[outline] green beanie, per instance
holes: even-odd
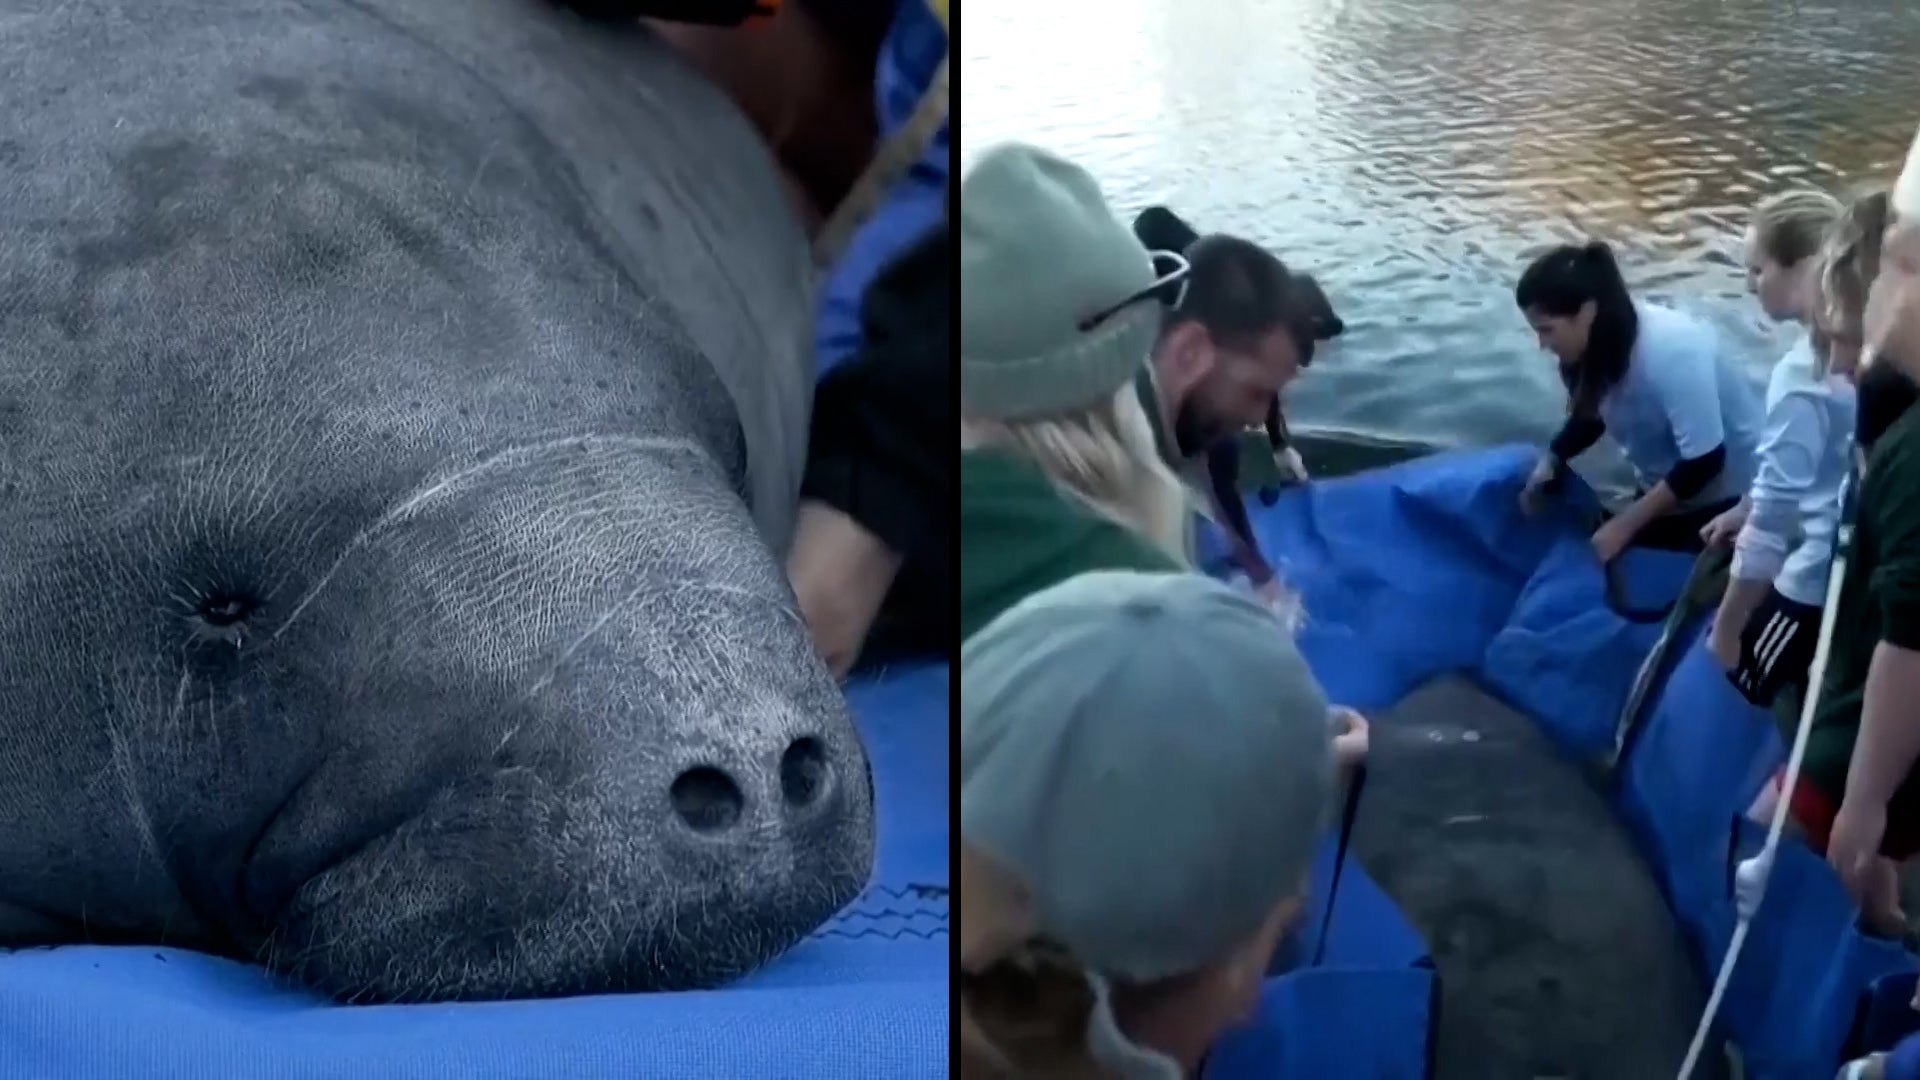
[[[1151,259],[1129,228],[1115,217],[1097,183],[1083,169],[1047,152],[1019,143],[990,149],[963,179],[960,192],[961,262],[961,415],[1008,421],[1087,410],[1107,400],[1133,380],[1148,359],[1164,315],[1160,304],[1145,300],[1128,306],[1087,332],[1079,323],[1146,289],[1156,279]]]
[[[1043,936],[1066,947],[1095,973],[1146,983],[1193,972],[1252,934],[1282,898],[1303,887],[1336,791],[1328,702],[1290,633],[1263,604],[1199,573],[1089,572],[1027,598],[965,641],[961,656],[960,814],[963,840],[1013,872],[1032,893]]]

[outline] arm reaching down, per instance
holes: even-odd
[[[1731,669],[1737,661],[1740,633],[1803,535],[1802,506],[1819,481],[1819,469],[1829,435],[1823,407],[1813,393],[1795,390],[1782,397],[1769,412],[1759,452],[1759,471],[1745,504],[1749,512],[1735,540],[1729,583],[1714,623],[1709,647],[1724,666]]]
[[[1920,759],[1920,493],[1909,490],[1890,491],[1874,515],[1882,561],[1872,575],[1870,589],[1880,609],[1881,637],[1871,659],[1862,706],[1860,731],[1848,775],[1845,802],[1860,799],[1883,807]]]
[[[1213,503],[1227,531],[1233,563],[1247,575],[1251,584],[1258,588],[1265,586],[1276,577],[1271,566],[1260,552],[1239,486],[1239,467],[1241,448],[1234,437],[1221,440],[1207,452],[1206,461]]]
[[[1597,416],[1570,415],[1550,441],[1548,446],[1525,481],[1520,496],[1520,503],[1524,513],[1533,514],[1540,510],[1551,484],[1564,477],[1569,468],[1569,461],[1591,447],[1605,432],[1604,422]]]
[[[863,341],[860,352],[825,376],[817,392],[799,522],[788,564],[789,577],[820,652],[837,674],[845,674],[859,654],[898,576],[945,582],[951,574],[948,537],[953,489],[950,246],[948,227],[942,222],[884,270],[869,289],[863,305]],[[952,617],[921,595],[950,590],[917,588],[914,621],[928,625],[901,629],[915,640],[937,636]]]
[[[1678,349],[1649,363],[1647,373],[1657,390],[1679,458],[1668,474],[1593,535],[1594,550],[1602,562],[1611,561],[1650,523],[1706,491],[1724,470],[1726,462],[1725,432],[1721,412],[1716,338],[1709,331],[1700,331],[1684,350]]]
[[[1897,455],[1875,465],[1873,498],[1863,494],[1861,528],[1873,528],[1873,541],[1880,557],[1867,584],[1880,616],[1879,640],[1870,659],[1861,706],[1860,726],[1848,770],[1844,793],[1829,842],[1828,858],[1857,900],[1868,904],[1886,830],[1888,805],[1920,758],[1920,493],[1911,482],[1916,473],[1915,463]]]
[[[1819,480],[1819,469],[1830,433],[1820,401],[1810,392],[1790,391],[1770,410],[1759,453],[1759,469],[1749,497],[1747,521],[1737,536],[1731,574],[1741,581],[1770,581],[1779,574],[1786,557],[1802,537],[1801,507]]]

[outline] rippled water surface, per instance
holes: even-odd
[[[1018,137],[1065,153],[1092,169],[1124,211],[1165,200],[1204,230],[1235,231],[1268,243],[1327,284],[1351,331],[1288,395],[1296,425],[1446,446],[1545,437],[1562,413],[1560,386],[1511,302],[1511,282],[1528,254],[1542,245],[1592,234],[1612,241],[1642,294],[1711,316],[1758,378],[1785,342],[1745,296],[1737,244],[1754,198],[1794,182],[1831,185],[1891,176],[1920,117],[1920,6],[1888,0],[1110,0],[967,0],[961,36],[961,154],[967,161],[991,143]]]

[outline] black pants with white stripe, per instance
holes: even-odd
[[[1760,707],[1769,707],[1783,688],[1804,683],[1815,651],[1822,608],[1787,598],[1771,587],[1766,597],[1756,609],[1742,634],[1739,665],[1728,676],[1746,699]]]

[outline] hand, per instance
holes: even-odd
[[[1830,833],[1826,857],[1858,907],[1865,911],[1875,903],[1876,865],[1887,822],[1885,805],[1862,805],[1861,800],[1844,798]]]
[[[1303,483],[1309,479],[1309,474],[1298,451],[1289,445],[1278,453],[1278,464],[1283,475],[1294,482]]]
[[[1616,517],[1602,524],[1592,535],[1590,542],[1596,557],[1603,566],[1610,563],[1629,545],[1634,535],[1629,525],[1623,519]]]
[[[1555,463],[1550,455],[1542,455],[1527,478],[1519,497],[1520,505],[1523,512],[1530,516],[1539,514],[1544,508],[1547,489],[1555,477],[1556,471]]]
[[[1270,577],[1263,583],[1252,588],[1254,594],[1288,630],[1297,630],[1302,622],[1301,600],[1297,593],[1289,589],[1276,574]]]
[[[836,677],[844,677],[857,659],[867,635],[900,568],[902,558],[847,514],[819,502],[804,502],[800,508],[793,546],[786,565],[789,579],[819,655]]]
[[[1744,526],[1747,516],[1747,507],[1742,503],[1730,508],[1713,518],[1700,532],[1701,538],[1709,548],[1723,548],[1731,546]]]
[[[1369,726],[1367,721],[1358,711],[1342,706],[1336,706],[1330,711],[1334,733],[1333,745],[1336,762],[1343,769],[1350,769],[1364,763],[1369,749]]]

